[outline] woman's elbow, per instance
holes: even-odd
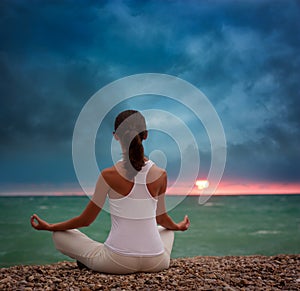
[[[82,223],[82,227],[86,227],[91,226],[89,225],[93,222],[85,221]]]
[[[84,218],[86,217],[80,217],[79,215],[78,220],[79,218],[79,223],[80,227],[87,227],[91,225],[94,220],[88,217]]]
[[[156,220],[157,224],[162,225],[164,223],[165,219],[164,218],[164,214],[156,216]]]

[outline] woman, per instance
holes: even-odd
[[[40,218],[35,213],[31,218],[31,224],[35,229],[52,231],[54,243],[57,249],[67,256],[76,259],[79,267],[86,267],[96,271],[108,273],[123,274],[138,272],[156,272],[169,267],[171,253],[174,237],[174,230],[186,231],[191,223],[186,215],[181,223],[175,223],[166,212],[164,197],[167,185],[167,177],[166,172],[144,156],[142,141],[146,139],[148,134],[144,117],[136,110],[127,110],[120,113],[115,120],[115,131],[113,132],[115,139],[119,141],[122,148],[123,158],[113,166],[102,171],[96,184],[94,195],[82,213],[78,216],[60,223],[50,224]],[[108,195],[111,218],[111,230],[104,244],[92,240],[76,229],[89,226],[95,219],[101,210],[105,200]]]

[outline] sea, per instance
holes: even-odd
[[[170,208],[169,214],[177,222],[181,221],[184,215],[188,214],[192,224],[187,232],[176,232],[171,258],[184,257],[205,256],[267,255],[288,254],[300,254],[300,195],[243,195],[239,196],[213,196],[203,205],[198,204],[198,197],[189,196],[184,199],[176,196],[167,197],[169,205],[177,205]],[[0,267],[8,267],[13,265],[36,264],[46,264],[70,259],[57,251],[54,247],[52,240],[51,232],[34,230],[30,224],[30,216],[35,212],[42,218],[50,222],[59,222],[78,215],[85,207],[89,200],[87,196],[30,196],[28,197],[0,197]],[[110,216],[108,212],[103,210],[91,226],[80,229],[93,239],[101,242],[105,241],[110,229]]]

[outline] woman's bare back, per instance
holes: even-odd
[[[134,185],[133,179],[132,182],[126,178],[126,171],[124,168],[123,161],[120,161],[113,166],[102,171],[102,175],[108,185],[110,186],[109,197],[115,199],[121,198],[128,195],[131,191]],[[166,172],[154,164],[150,169],[147,176],[147,186],[148,190],[153,197],[157,197],[158,195],[162,193],[162,189],[164,189],[166,185]]]

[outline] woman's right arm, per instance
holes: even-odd
[[[156,219],[157,223],[167,229],[177,231],[184,231],[188,229],[190,225],[190,221],[187,215],[185,215],[184,220],[178,223],[175,223],[170,216],[166,213],[163,214],[156,217]]]
[[[180,222],[179,223],[175,223],[171,217],[168,214],[166,210],[165,201],[165,194],[167,186],[167,175],[165,171],[161,177],[160,176],[161,181],[161,183],[160,181],[161,187],[160,192],[158,196],[157,212],[156,219],[157,223],[167,229],[178,231],[184,231],[188,229],[190,225],[190,221],[187,215],[185,215],[184,219]]]

